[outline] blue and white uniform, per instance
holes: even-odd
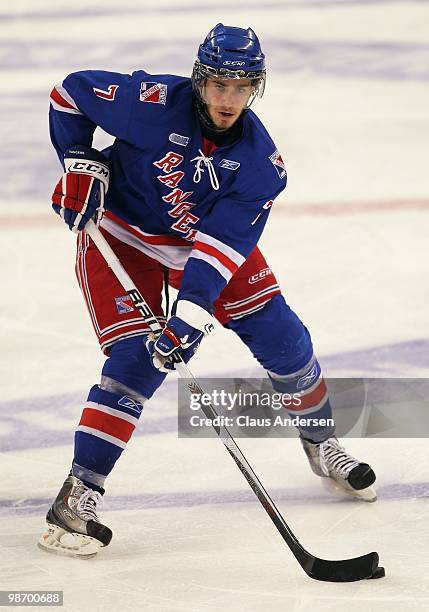
[[[65,151],[75,144],[91,146],[94,132],[97,125],[116,138],[114,144],[104,152],[109,159],[111,178],[105,206],[109,213],[101,225],[115,237],[131,244],[170,268],[185,269],[179,298],[194,302],[208,310],[237,269],[241,266],[258,242],[275,198],[286,187],[286,171],[281,157],[265,128],[251,110],[244,115],[242,137],[232,145],[218,148],[209,156],[204,154],[204,143],[195,107],[190,78],[169,75],[151,75],[141,70],[129,75],[100,71],[85,71],[72,74],[52,90],[50,118],[51,139],[61,160]],[[115,217],[129,225],[134,238],[129,237],[130,231],[115,222]]]
[[[302,398],[301,412],[319,417],[330,417],[330,404],[308,331],[284,300],[274,276],[256,247],[275,199],[285,189],[287,177],[283,159],[263,125],[250,109],[243,114],[241,135],[229,145],[217,147],[203,136],[190,79],[171,75],[152,75],[141,70],[129,75],[100,71],[84,71],[71,74],[51,91],[50,128],[52,141],[61,161],[66,150],[77,145],[92,147],[94,130],[99,127],[114,137],[114,143],[103,152],[110,168],[110,179],[101,226],[112,245],[122,250],[122,262],[134,278],[149,260],[160,267],[142,275],[153,280],[152,288],[142,281],[141,290],[157,316],[160,302],[151,302],[150,293],[154,286],[159,296],[161,266],[180,273],[179,300],[193,303],[213,314],[227,327],[235,331],[270,375],[275,389],[288,394],[298,387]],[[109,355],[102,372],[102,385],[92,387],[76,433],[73,473],[91,485],[101,487],[131,435],[145,399],[150,398],[166,376],[153,367],[141,338],[146,333],[138,316],[122,295],[115,298],[124,313],[122,322],[108,317],[103,329],[96,312],[105,309],[105,299],[100,299],[101,287],[114,282],[96,250],[84,234],[79,235],[77,274],[101,345]],[[317,440],[332,434],[315,427],[300,433]],[[91,291],[91,278],[98,275],[96,290]]]

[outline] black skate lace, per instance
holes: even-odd
[[[322,471],[329,477],[329,472],[334,470],[342,476],[342,477],[347,478],[353,468],[359,465],[359,461],[347,453],[343,447],[335,440],[330,439],[320,445],[320,463]]]

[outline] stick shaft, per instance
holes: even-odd
[[[284,538],[293,539],[293,551],[296,556],[296,545],[300,546],[292,532],[247,460],[233,437],[225,426],[213,426],[218,436],[241,471],[260,502]],[[121,284],[128,293],[144,319],[154,333],[159,333],[163,329],[151,311],[149,307],[109,244],[93,221],[89,221],[85,228],[86,233],[90,236],[105,259],[107,263]],[[204,393],[191,371],[185,363],[179,362],[176,367],[180,377],[191,380],[192,392]],[[213,418],[219,415],[212,405],[201,407],[208,418]]]
[[[225,447],[284,540],[306,573],[311,577],[318,580],[337,581],[352,581],[370,577],[377,566],[378,560],[377,552],[352,559],[333,561],[327,561],[317,558],[306,550],[296,538],[268,493],[253,470],[240,448],[226,427],[213,425],[214,430]],[[162,331],[162,327],[148,305],[97,226],[90,220],[85,227],[85,231],[92,239],[109,266],[132,300],[134,304],[153,333],[159,335]],[[185,363],[179,361],[175,366],[181,378],[189,379],[188,388],[193,393],[203,394],[201,387]],[[207,406],[202,406],[202,411],[211,419],[219,415],[211,404]]]

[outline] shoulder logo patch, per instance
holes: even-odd
[[[148,102],[161,104],[165,105],[167,98],[167,85],[161,83],[151,82],[142,82],[140,88],[140,101],[144,102]]]
[[[233,170],[237,170],[240,166],[240,162],[235,161],[226,159],[222,159],[219,163],[219,166],[226,169]]]
[[[274,166],[280,178],[284,178],[286,175],[286,167],[281,155],[278,150],[275,150],[269,157],[270,160]]]
[[[176,133],[171,133],[169,136],[169,141],[179,145],[182,146],[187,146],[189,141],[189,137],[180,135]]]
[[[100,98],[104,99],[108,101],[114,101],[116,93],[117,90],[119,86],[118,85],[110,84],[107,90],[105,90],[99,89],[94,87],[93,90],[96,96]]]

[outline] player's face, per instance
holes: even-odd
[[[207,107],[208,114],[217,128],[221,130],[225,130],[231,127],[240,116],[247,103],[252,92],[252,85],[250,79],[226,79],[208,78],[202,87],[202,95]]]

